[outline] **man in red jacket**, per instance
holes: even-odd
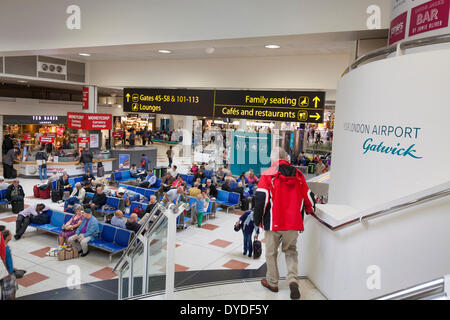
[[[270,168],[263,172],[255,194],[255,200],[254,219],[255,225],[263,227],[265,231],[266,259],[267,269],[266,278],[260,280],[263,286],[274,292],[278,292],[278,285],[279,275],[277,262],[278,246],[282,242],[282,250],[285,254],[288,273],[287,278],[291,292],[290,299],[300,299],[300,293],[297,281],[298,271],[298,263],[297,240],[299,231],[304,231],[302,211],[305,210],[309,215],[315,211],[314,196],[309,189],[301,172],[289,163],[287,153],[281,148],[274,148],[271,157],[272,164]]]

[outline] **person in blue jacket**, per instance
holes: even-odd
[[[249,210],[248,210],[241,215],[239,219],[236,223],[235,227],[239,227],[240,224],[243,233],[243,237],[244,239],[243,244],[244,248],[243,251],[243,255],[247,255],[247,251],[248,253],[248,257],[252,257],[253,250],[253,246],[252,235],[256,228],[256,236],[260,235],[259,234],[259,228],[254,224],[253,215],[253,211]]]
[[[92,216],[91,212],[84,212],[83,214],[84,218],[81,224],[77,229],[75,235],[69,238],[68,240],[72,247],[78,248],[81,257],[85,256],[89,253],[88,249],[88,245],[89,241],[95,238],[98,233],[99,229],[99,225],[97,219]],[[74,208],[75,212],[77,209],[75,206]]]

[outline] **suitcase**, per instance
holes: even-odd
[[[39,190],[39,198],[44,199],[49,199],[51,197],[50,192],[50,187],[48,187],[43,190],[38,188]]]
[[[51,193],[51,198],[52,202],[57,202],[61,200],[62,200],[61,192],[58,190],[52,190]]]
[[[104,166],[98,166],[97,171],[97,176],[99,177],[103,177],[104,175]]]
[[[33,194],[35,198],[39,198],[40,196],[40,192],[38,191],[40,191],[38,187],[38,185],[35,185],[33,188]]]
[[[255,239],[253,243],[253,255],[254,259],[256,259],[260,257],[262,253],[262,248],[261,241]]]
[[[68,248],[64,248],[57,253],[58,261],[62,261],[71,259],[76,258],[78,258],[78,251],[76,248],[70,247],[66,247]]]
[[[11,200],[12,212],[16,214],[17,214],[24,210],[24,200],[13,200],[12,202]]]

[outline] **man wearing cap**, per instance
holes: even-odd
[[[116,193],[115,196],[120,199],[124,199],[125,201],[125,206],[130,206],[130,197],[128,193],[127,195],[126,189],[122,187],[120,187]]]

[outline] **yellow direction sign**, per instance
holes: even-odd
[[[317,95],[316,97],[312,99],[315,104],[315,106],[313,107],[317,108],[318,107],[318,103],[321,101],[319,97],[318,99]]]

